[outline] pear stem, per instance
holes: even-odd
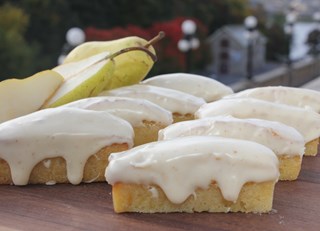
[[[107,58],[113,59],[115,57],[119,55],[123,54],[127,52],[134,51],[142,51],[146,53],[150,56],[154,63],[155,62],[157,61],[157,56],[148,49],[144,47],[128,47],[123,49],[122,49],[106,57]]]
[[[147,42],[148,43],[143,46],[146,48],[147,48],[152,45],[156,43],[165,37],[165,32],[161,31],[160,31],[157,36],[156,36]]]
[[[106,59],[112,59],[117,56],[123,54],[127,52],[134,51],[138,51],[136,50],[142,51],[148,54],[155,63],[157,60],[157,56],[148,49],[148,47],[154,44],[159,41],[165,37],[165,33],[162,31],[160,31],[157,36],[156,36],[147,42],[144,46],[130,47],[125,48],[118,51],[107,56],[99,61],[97,62],[99,62]]]

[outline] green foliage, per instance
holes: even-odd
[[[280,61],[282,62],[287,59],[286,57],[288,54],[288,39],[283,30],[283,26],[278,24],[273,24],[266,32],[266,36],[268,37],[267,48],[267,60]]]
[[[307,52],[313,55],[316,56],[319,54],[320,48],[319,50],[320,42],[320,30],[316,29],[312,31],[308,34],[308,35],[306,43],[309,47],[309,52]]]
[[[259,31],[263,33],[267,37],[266,52],[266,59],[270,61],[284,62],[287,58],[289,50],[288,42],[288,38],[284,32],[284,27],[285,19],[283,14],[276,14],[272,16],[272,18],[269,17],[262,4],[260,4],[251,12],[257,17],[258,23],[258,27]]]
[[[147,28],[157,22],[163,22],[174,19],[178,17],[188,17],[195,18],[202,22],[207,28],[208,34],[210,34],[223,25],[229,23],[242,23],[243,19],[248,13],[248,0],[160,0],[141,0],[137,1],[127,0],[92,0],[94,1],[83,0],[0,0],[1,8],[9,5],[11,13],[10,19],[0,18],[0,27],[0,38],[1,42],[0,47],[0,56],[1,66],[0,73],[2,77],[19,75],[26,76],[38,71],[54,67],[65,43],[65,34],[70,27],[78,26],[84,29],[88,27],[93,27],[103,29],[109,29],[117,27],[126,27],[129,25],[135,25],[143,28]]]
[[[130,24],[145,27],[151,26],[154,22],[171,20],[177,17],[189,17],[196,18],[208,26],[210,33],[222,26],[229,23],[242,23],[243,18],[248,14],[249,5],[248,0],[182,0],[141,0],[137,1],[127,0],[97,0],[93,1],[79,0],[69,0],[68,2],[71,10],[75,12],[80,12],[77,15],[77,22],[83,27],[94,26],[98,28],[111,28],[117,26],[124,27]]]
[[[65,42],[65,35],[68,29],[73,26],[77,26],[76,14],[79,12],[74,12],[70,7],[69,1],[61,0],[16,0],[15,3],[24,9],[29,16],[30,23],[26,32],[26,40],[34,44],[39,47],[40,52],[37,57],[36,67],[37,71],[42,71],[40,70],[51,68],[57,65],[57,57],[59,57],[62,48]]]
[[[172,5],[172,0],[164,0],[160,1],[156,0],[141,0],[137,1],[125,0],[104,0],[86,1],[72,0],[68,2],[73,12],[82,12],[77,15],[79,23],[84,27],[93,26],[100,28],[111,28],[117,26],[124,27],[130,24],[136,25],[144,27],[148,27],[154,22],[160,20],[167,19],[172,17],[172,11],[170,5]]]
[[[202,6],[199,11],[195,16],[201,20],[208,25],[209,33],[211,33],[223,26],[227,24],[242,24],[244,19],[249,13],[249,4],[247,0],[206,0],[200,2],[206,2],[206,4],[201,4]],[[194,1],[190,0],[191,1],[195,4]]]
[[[111,29],[115,27],[126,27],[131,24],[147,28],[155,24],[162,23],[181,17],[185,17],[197,19],[206,27],[206,32],[205,37],[201,39],[203,45],[206,37],[221,26],[230,23],[242,23],[243,19],[248,13],[248,0],[184,0],[164,0],[160,1],[156,0],[140,0],[137,4],[137,1],[121,0],[114,1],[110,0],[87,2],[89,1],[71,1],[71,2],[72,8],[81,13],[78,18],[83,27],[92,26],[98,28]],[[181,66],[181,60],[177,59],[175,55],[167,56],[163,56],[164,51],[159,49],[158,53],[160,60],[151,71],[156,72],[172,72],[180,70],[177,67]],[[199,53],[194,55],[194,63],[195,69],[199,69],[203,68],[210,58],[208,52],[201,52],[202,58],[199,57]],[[180,24],[178,27],[170,28],[170,33],[174,33],[177,36],[181,37],[181,33]],[[179,52],[176,48],[177,40],[171,41],[171,53]],[[205,57],[205,62],[202,57]],[[166,31],[168,39],[168,32]],[[206,51],[210,49],[207,47]]]
[[[0,80],[2,80],[11,77],[24,77],[30,75],[34,72],[34,68],[32,67],[32,63],[34,62],[33,58],[35,54],[35,50],[26,42],[24,38],[24,34],[27,28],[29,22],[29,18],[22,9],[13,6],[9,4],[5,4],[0,7],[0,75]]]

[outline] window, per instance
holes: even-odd
[[[220,46],[223,47],[229,47],[229,40],[228,40],[224,38],[220,41]]]
[[[220,59],[226,60],[229,59],[229,54],[227,52],[223,51],[224,52],[220,52]]]

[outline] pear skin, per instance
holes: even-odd
[[[114,53],[124,48],[131,47],[135,47],[144,46],[149,43],[145,39],[135,36],[129,36],[131,37],[127,37],[119,39],[108,41],[91,41],[83,43],[73,49],[65,58],[63,63],[67,63],[72,62],[79,61],[81,60],[97,54],[103,52],[107,51],[111,53]],[[150,46],[149,49],[151,52],[155,53],[154,47]]]
[[[108,85],[103,89],[107,90],[138,83],[144,79],[154,65],[154,60],[145,52],[137,50],[138,51],[132,51],[114,58],[115,62],[115,69],[113,75],[110,77],[112,78]],[[74,61],[78,61],[92,55],[107,51],[113,53],[125,48],[132,47],[142,47],[148,44],[148,41],[141,38],[134,36],[130,36],[132,37],[128,37],[116,40],[108,41],[97,41],[87,42],[80,45],[73,49],[67,56],[64,63],[68,63]],[[156,53],[151,44],[146,48],[154,54]]]
[[[55,72],[50,70],[46,70],[24,79],[10,79],[0,82],[0,123],[5,121],[19,117],[36,111],[40,109],[49,97],[50,98],[63,82],[63,77],[59,74]]]

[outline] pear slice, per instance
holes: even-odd
[[[114,70],[114,60],[106,57],[101,60],[95,63],[90,65],[86,68],[68,78],[64,82],[51,98],[47,101],[43,108],[54,107],[60,106],[67,103],[84,98],[95,96],[99,94],[104,88],[110,79],[112,74]],[[71,69],[69,72],[71,73]]]
[[[95,55],[91,56],[88,57],[79,61],[71,62],[63,64],[60,65],[52,69],[53,70],[57,72],[66,80],[70,79],[78,73],[92,65],[100,61],[110,55],[110,52],[106,51]]]
[[[0,82],[0,123],[12,119],[34,112],[40,109],[47,99],[51,97],[57,89],[62,83],[63,79],[60,74],[50,70],[46,70],[24,79],[10,79]]]

